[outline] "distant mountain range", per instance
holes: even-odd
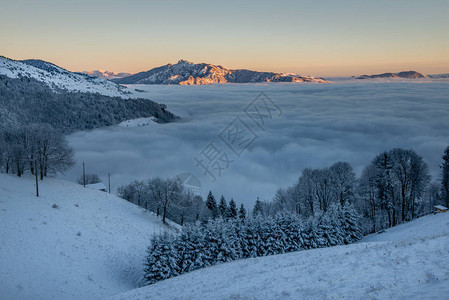
[[[88,75],[97,77],[102,78],[109,79],[113,79],[126,77],[132,75],[131,73],[116,73],[111,71],[99,70],[94,70],[92,71],[82,71],[83,74],[87,74]]]
[[[126,95],[130,93],[127,88],[118,84],[105,79],[96,77],[81,73],[71,72],[56,65],[42,60],[33,59],[23,60],[15,60],[0,56],[0,74],[10,78],[32,78],[47,85],[53,90],[61,90],[69,92],[84,92],[97,93],[108,96],[114,96],[127,97]]]
[[[423,74],[416,71],[401,71],[403,72],[393,73],[385,73],[374,75],[362,75],[354,78],[359,79],[385,79],[392,78],[413,79],[417,79],[428,78],[427,76]]]
[[[112,79],[113,82],[121,84],[163,84],[168,85],[172,84],[181,85],[202,85],[224,83],[248,83],[271,82],[310,82],[327,83],[328,81],[322,78],[318,78],[311,76],[303,76],[294,74],[290,74],[269,72],[261,72],[242,69],[232,70],[221,66],[204,63],[194,63],[184,60],[180,60],[175,64],[169,64],[129,76],[117,79]]]

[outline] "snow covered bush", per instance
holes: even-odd
[[[362,229],[360,225],[360,218],[352,206],[331,205],[327,212],[318,214],[314,217],[303,219],[299,216],[288,214],[279,214],[274,217],[265,217],[257,216],[245,219],[224,219],[220,218],[204,223],[199,223],[186,226],[180,234],[175,236],[167,233],[155,235],[152,237],[145,265],[145,284],[152,284],[158,281],[209,266],[238,259],[264,256],[285,253],[307,249],[354,243],[362,237]]]

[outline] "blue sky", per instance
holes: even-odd
[[[232,68],[245,68],[268,71],[291,72],[324,76],[352,75],[413,69],[426,73],[436,73],[449,72],[449,1],[245,1],[121,1],[111,0],[49,1],[0,0],[0,54],[16,59],[31,58],[42,58],[74,71],[97,69],[128,72],[137,72],[184,58],[196,62],[208,62]]]

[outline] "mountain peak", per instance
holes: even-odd
[[[192,65],[195,63],[182,59],[181,59],[176,63],[179,64],[188,64]]]
[[[220,65],[215,65],[204,63],[195,63],[182,59],[176,64],[169,64],[119,79],[113,79],[114,82],[121,84],[160,84],[195,85],[199,85],[225,83],[247,83],[270,82],[315,82],[322,83],[329,82],[321,78],[316,78],[312,76],[304,76],[293,74],[266,72],[261,72],[243,69],[234,70],[228,69]]]

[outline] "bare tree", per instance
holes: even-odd
[[[448,208],[449,206],[449,145],[445,150],[443,156],[442,155],[443,162],[441,166],[442,172],[441,178],[441,182],[442,198]]]
[[[395,184],[399,190],[401,202],[400,205],[401,217],[401,221],[405,221],[408,213],[410,213],[413,220],[415,213],[415,207],[416,199],[422,197],[426,187],[430,181],[430,177],[427,163],[425,163],[421,157],[414,151],[395,148],[390,151],[389,154],[392,160],[393,167],[391,172],[394,174]]]
[[[356,180],[356,176],[350,164],[346,162],[337,162],[330,166],[329,170],[331,179],[331,183],[333,196],[333,202],[339,202],[343,208],[345,203],[349,203],[354,195],[354,189]]]

